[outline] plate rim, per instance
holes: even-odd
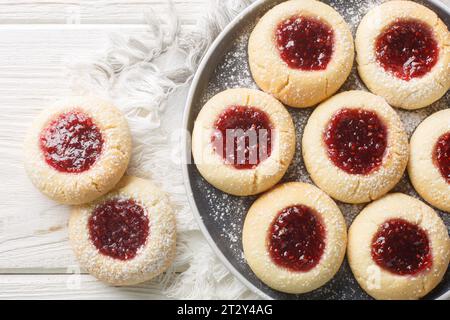
[[[254,285],[248,280],[235,268],[221,251],[207,229],[204,223],[194,198],[188,168],[189,165],[196,165],[192,162],[191,137],[191,132],[189,129],[189,121],[193,106],[195,94],[199,85],[199,80],[204,72],[205,68],[216,49],[223,40],[233,28],[240,24],[243,18],[261,6],[276,0],[256,0],[237,15],[219,34],[214,40],[203,57],[196,71],[189,89],[183,114],[181,139],[182,147],[181,153],[183,182],[188,200],[189,205],[201,232],[206,239],[208,244],[219,259],[232,274],[251,291],[266,300],[272,300],[274,299]],[[424,0],[439,8],[450,16],[450,8],[440,0]],[[450,290],[435,299],[437,300],[450,300]]]

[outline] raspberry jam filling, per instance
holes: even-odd
[[[382,224],[372,240],[372,247],[371,252],[373,260],[381,267],[395,274],[402,275],[414,275],[431,267],[432,263],[432,256],[428,236],[426,232],[418,226],[402,219],[391,219]]]
[[[437,142],[434,149],[434,154],[433,158],[434,162],[437,166],[441,173],[444,178],[450,185],[450,132],[447,132],[440,137]]]
[[[375,47],[376,58],[380,65],[387,71],[399,78],[408,81],[414,78],[423,76],[430,71],[437,62],[439,53],[438,45],[433,34],[433,30],[426,24],[420,21],[412,19],[402,19],[393,23],[389,26],[380,34],[376,40]]]
[[[353,174],[368,174],[379,168],[382,163],[387,145],[387,128],[375,112],[359,109],[352,109],[344,108],[337,112],[330,121],[324,133],[324,141],[326,145],[329,158],[336,166],[348,173]]]
[[[89,169],[96,161],[101,154],[104,142],[100,131],[92,119],[81,111],[72,111],[62,114],[50,123],[42,132],[40,138],[40,147],[48,164],[58,171],[68,173],[80,173]]]
[[[276,31],[276,42],[281,58],[292,68],[308,71],[317,70],[325,70],[331,59],[333,51],[334,39],[334,33],[332,28],[327,24],[316,18],[300,16],[294,16],[278,24]]]
[[[237,169],[253,169],[262,161],[269,157],[271,153],[271,136],[272,126],[269,118],[267,114],[255,107],[247,106],[231,106],[224,111],[218,118],[215,123],[215,130],[211,138],[215,152],[222,156],[226,163],[231,164]]]
[[[305,272],[310,270],[318,264],[324,251],[325,245],[325,228],[322,223],[320,217],[313,209],[303,205],[298,205],[284,208],[275,218],[270,227],[268,237],[268,249],[272,260],[279,266],[298,272]]]
[[[120,260],[128,260],[134,258],[139,250],[147,241],[149,234],[149,221],[145,209],[140,205],[131,199],[111,199],[101,204],[94,209],[92,214],[89,219],[88,225],[91,241],[101,254]]]

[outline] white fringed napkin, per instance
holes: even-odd
[[[176,209],[178,226],[178,252],[176,260],[170,272],[155,281],[164,281],[165,293],[168,297],[189,299],[232,299],[257,298],[232,276],[216,257],[201,234],[190,210],[185,193],[179,160],[180,142],[179,138],[186,94],[192,78],[202,57],[218,33],[242,10],[254,0],[207,0],[205,14],[192,30],[181,30],[174,6],[169,1],[167,14],[163,17],[159,17],[154,14],[147,14],[148,30],[140,35],[129,37],[119,33],[112,37],[110,47],[104,55],[94,61],[86,63],[78,63],[70,68],[70,75],[75,93],[100,95],[112,100],[126,114],[133,136],[133,157],[128,173],[151,179],[169,194]],[[186,270],[176,274],[174,270]]]

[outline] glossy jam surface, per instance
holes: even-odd
[[[272,260],[278,265],[293,271],[300,272],[305,272],[310,270],[318,264],[325,249],[325,240],[326,233],[320,217],[313,209],[303,205],[298,205],[284,208],[275,218],[270,227],[268,237],[268,249]]]
[[[348,173],[353,174],[368,174],[377,169],[382,163],[387,145],[387,128],[375,112],[359,109],[352,109],[346,108],[338,111],[331,119],[324,133],[324,141],[326,145],[329,158],[338,167]]]
[[[439,54],[439,49],[432,30],[427,24],[413,19],[403,19],[395,22],[386,28],[378,37],[375,44],[375,51],[377,60],[384,69],[399,78],[407,81],[413,78],[421,77],[430,71],[437,62]]]
[[[276,42],[281,58],[292,68],[308,71],[315,70],[324,70],[330,61],[333,53],[334,39],[334,31],[329,25],[316,18],[299,16],[294,16],[278,24],[276,31]]]
[[[418,226],[402,219],[391,219],[382,224],[372,240],[372,248],[371,252],[373,260],[381,267],[395,274],[402,275],[414,275],[431,267],[432,263],[432,259],[429,241],[427,233]]]
[[[238,169],[250,169],[254,168],[262,161],[269,157],[271,153],[272,134],[272,126],[269,118],[267,114],[255,107],[247,106],[231,106],[224,111],[218,118],[215,123],[215,130],[211,138],[215,151],[222,156],[226,163],[231,164]]]
[[[450,185],[450,132],[447,132],[440,137],[437,142],[434,149],[434,161],[441,173],[444,178]]]
[[[131,199],[111,199],[97,206],[90,217],[88,223],[91,241],[101,254],[120,260],[128,260],[134,258],[139,250],[147,241],[149,234],[149,221],[145,210],[142,206]]]
[[[72,111],[62,114],[48,125],[42,132],[40,138],[40,146],[47,163],[58,171],[68,173],[79,173],[88,170],[96,161],[101,154],[104,142],[100,130],[89,116],[80,111]]]

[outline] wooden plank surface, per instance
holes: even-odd
[[[0,275],[0,298],[7,299],[56,299],[54,298],[64,299],[159,299],[166,298],[161,295],[162,286],[160,282],[154,281],[134,286],[122,287],[112,287],[104,284],[88,275]]]
[[[74,61],[86,59],[100,52],[107,46],[109,33],[120,30],[118,27],[91,26],[84,28],[56,28],[38,25],[30,29],[9,27],[0,28],[0,92],[2,112],[0,114],[0,166],[1,170],[0,201],[0,272],[17,272],[13,269],[19,268],[23,271],[36,272],[59,269],[64,270],[67,265],[76,264],[67,242],[67,229],[68,207],[56,204],[40,194],[31,184],[25,174],[22,161],[22,143],[25,132],[36,115],[47,103],[70,93],[65,66]],[[121,32],[132,34],[145,31],[144,26],[130,26],[126,28],[120,27]]]
[[[67,240],[68,207],[54,203],[38,193],[28,180],[23,169],[22,158],[22,144],[24,133],[37,113],[50,102],[70,93],[66,66],[75,61],[84,61],[102,54],[108,45],[111,34],[118,32],[125,35],[130,35],[146,32],[144,14],[164,15],[168,10],[168,2],[164,0],[130,1],[125,0],[103,1],[94,0],[84,1],[55,0],[51,1],[32,1],[0,0],[0,213],[0,298],[122,298],[163,298],[160,284],[153,282],[130,288],[116,288],[105,285],[87,275],[77,275],[81,280],[81,287],[68,290],[66,283],[75,277],[66,274],[78,267]],[[195,23],[198,16],[204,12],[205,0],[174,0],[174,5],[181,18],[181,29],[188,30]]]
[[[65,0],[30,0],[26,1],[14,0],[0,0],[0,24],[61,24],[72,23],[77,20],[83,24],[138,24],[144,22],[143,13],[157,15],[167,11],[168,5],[168,1],[164,0],[84,0],[79,1],[71,0],[63,1]],[[205,0],[173,0],[174,6],[178,13],[183,24],[191,24],[195,23],[196,19],[204,10]]]

